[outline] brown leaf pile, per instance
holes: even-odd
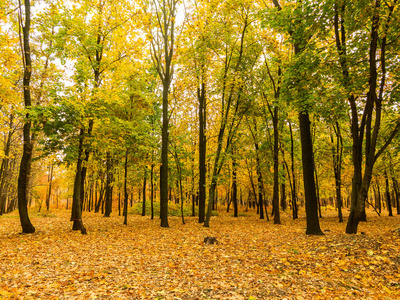
[[[321,227],[325,232],[326,236],[305,236],[305,219],[291,220],[289,214],[283,214],[283,225],[275,225],[264,220],[259,220],[253,211],[236,219],[220,212],[220,216],[212,219],[211,228],[205,228],[194,218],[186,218],[187,224],[183,226],[179,218],[169,218],[170,228],[160,228],[158,219],[152,220],[147,217],[129,216],[128,226],[122,225],[123,217],[104,218],[100,215],[84,213],[84,222],[88,230],[88,235],[72,232],[67,211],[52,211],[57,217],[31,217],[38,232],[30,235],[22,235],[17,215],[0,216],[0,299],[237,299],[394,299],[400,297],[400,257],[399,234],[396,230],[400,224],[400,217],[377,217],[369,213],[368,223],[362,223],[359,228],[366,234],[344,235],[345,224],[338,224],[333,212],[324,212],[332,216],[321,219]],[[220,243],[212,245],[204,245],[203,241],[206,236],[216,237]]]

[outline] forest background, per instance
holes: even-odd
[[[319,223],[323,207],[336,209],[340,223],[348,214],[346,233],[356,233],[360,221],[366,220],[366,207],[372,207],[379,215],[385,207],[391,216],[395,207],[400,214],[399,195],[399,57],[400,15],[397,1],[254,1],[241,0],[223,1],[31,1],[6,1],[1,2],[0,70],[1,124],[0,214],[8,213],[18,208],[23,232],[32,233],[35,229],[29,218],[28,207],[49,210],[49,206],[70,208],[74,229],[86,233],[81,214],[82,210],[100,212],[106,216],[117,211],[127,219],[128,211],[160,217],[162,227],[168,227],[168,212],[179,215],[184,223],[185,215],[198,216],[198,221],[208,227],[212,213],[219,207],[232,208],[236,218],[240,210],[255,208],[261,220],[272,213],[274,224],[281,224],[280,211],[290,211],[293,219],[305,214],[307,218],[306,234],[322,234]]]

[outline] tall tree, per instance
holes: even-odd
[[[162,83],[162,135],[160,181],[160,209],[161,227],[169,227],[168,222],[168,159],[169,119],[168,101],[174,70],[173,59],[175,48],[175,28],[177,12],[177,7],[180,0],[153,0],[152,13],[155,20],[155,28],[152,23],[149,29],[151,48],[151,55],[154,65],[157,70],[160,79]]]
[[[236,4],[230,3],[226,6],[228,9],[220,12],[216,20],[219,24],[217,28],[223,36],[212,42],[214,49],[211,49],[217,53],[218,60],[223,64],[220,68],[220,76],[218,79],[220,106],[217,134],[217,142],[211,174],[211,181],[208,193],[208,203],[206,217],[204,224],[205,227],[209,227],[214,198],[216,195],[216,190],[218,179],[225,162],[226,157],[229,152],[243,117],[249,108],[249,103],[247,97],[243,97],[246,92],[246,84],[249,80],[249,76],[260,54],[259,44],[248,33],[252,28],[254,3],[246,2],[242,2],[237,8]]]
[[[31,136],[31,128],[32,124],[29,113],[27,113],[25,123],[23,127],[23,153],[20,165],[20,168],[18,180],[18,206],[21,224],[23,233],[35,233],[35,228],[30,221],[28,213],[28,185],[31,168],[31,163],[32,159],[35,136],[33,133]],[[31,5],[30,0],[24,0],[25,17],[24,24],[20,4],[19,15],[20,23],[22,27],[23,45],[20,46],[23,48],[23,64],[24,68],[23,85],[23,93],[25,108],[28,109],[32,106],[30,82],[31,82],[32,68],[30,40],[31,12]]]
[[[315,235],[321,235],[323,234],[320,228],[318,216],[318,205],[314,175],[314,166],[313,147],[311,134],[309,108],[310,104],[307,101],[309,96],[307,90],[302,88],[299,84],[296,87],[296,97],[299,97],[298,117],[299,121],[302,155],[303,174],[307,223],[306,234]],[[292,26],[282,26],[291,38],[294,50],[293,80],[298,83],[306,78],[298,77],[304,75],[301,71],[308,71],[304,61],[307,45],[314,33],[313,30],[306,29],[314,19],[313,10],[313,3],[305,3],[297,1],[292,12],[293,18],[285,21],[295,24]],[[279,12],[288,13],[288,11],[284,11],[278,0],[273,0],[274,5]],[[307,72],[311,73],[311,69]]]
[[[393,29],[396,17],[394,15],[395,10],[398,5],[397,1],[382,4],[380,0],[376,0],[361,6],[351,6],[344,2],[335,2],[334,11],[334,24],[336,47],[339,58],[339,63],[341,70],[341,84],[344,88],[350,109],[351,121],[352,152],[353,174],[350,213],[346,228],[346,233],[353,234],[357,233],[358,223],[366,218],[365,205],[370,185],[375,162],[387,147],[400,129],[400,120],[395,120],[394,125],[377,152],[377,147],[381,136],[380,131],[382,124],[385,100],[390,97],[393,88],[388,86],[387,82],[390,77],[393,66],[392,62],[398,60],[398,56],[394,50],[398,43],[398,32]],[[357,47],[361,53],[368,57],[368,64],[359,64],[359,61],[364,61],[364,56],[356,57],[348,50],[353,46]],[[359,26],[355,26],[353,16],[356,14],[364,17],[359,20],[365,30],[359,30]],[[364,85],[368,86],[368,91],[363,90]]]

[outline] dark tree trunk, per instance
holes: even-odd
[[[205,84],[203,81],[197,91],[199,104],[199,223],[204,223],[205,217],[206,191],[206,134],[205,136],[206,128],[206,91]]]
[[[162,133],[160,180],[160,211],[161,227],[169,227],[168,222],[168,156],[169,134],[169,123],[168,96],[173,74],[173,68],[172,63],[174,47],[174,31],[176,11],[176,6],[177,2],[173,0],[170,7],[168,9],[164,2],[162,7],[158,8],[163,12],[163,19],[160,23],[160,29],[164,34],[163,44],[158,46],[160,50],[161,48],[164,55],[164,61],[162,62],[158,59],[159,55],[153,46],[153,57],[157,57],[157,61],[156,66],[163,86],[162,109]]]
[[[234,153],[231,154],[233,154],[232,161],[232,199],[234,207],[234,217],[238,217],[238,208],[237,191],[237,179],[236,168],[237,170],[236,162],[236,158],[234,157]]]
[[[34,135],[31,136],[31,123],[29,113],[27,113],[25,123],[23,127],[23,151],[18,180],[18,206],[21,225],[23,233],[35,233],[35,228],[30,221],[28,213],[28,186],[31,167],[31,162],[33,153]],[[25,108],[29,109],[32,105],[31,101],[30,84],[32,70],[31,57],[31,52],[29,39],[31,20],[31,6],[29,0],[24,0],[25,12],[25,24],[22,29],[23,35],[24,68],[23,87],[23,91]]]
[[[316,190],[314,178],[314,170],[313,151],[309,115],[307,112],[300,112],[299,115],[300,126],[300,130],[302,153],[303,174],[305,197],[306,213],[307,225],[306,234],[313,235],[323,235],[323,234],[320,228],[318,216],[318,202],[316,194]]]
[[[297,219],[298,217],[297,195],[296,188],[297,190],[296,179],[294,169],[294,143],[293,132],[292,127],[290,122],[289,121],[289,126],[291,142],[291,164],[292,184],[291,196],[292,200],[292,213],[293,219]]]
[[[142,209],[142,216],[145,216],[146,214],[146,194],[147,178],[147,167],[144,168],[144,173],[143,188],[143,192]]]
[[[128,195],[127,186],[128,168],[128,157],[129,153],[127,148],[125,155],[124,175],[124,197],[123,212],[124,220],[123,224],[126,225],[127,225],[128,207]]]
[[[276,105],[274,108],[273,117],[274,139],[274,150],[273,154],[274,168],[274,174],[273,197],[273,202],[274,220],[274,224],[281,224],[280,216],[279,201],[279,157],[278,159],[279,151],[279,145],[278,112],[278,108]]]
[[[258,206],[260,217],[260,219],[264,219],[264,215],[263,190],[263,182],[261,170],[261,164],[259,156],[259,148],[258,141],[256,135],[258,132],[257,127],[257,123],[255,118],[253,118],[254,132],[253,131],[250,125],[249,124],[249,128],[251,132],[253,138],[256,156],[256,170],[257,174],[258,190]]]
[[[318,208],[319,218],[323,218],[322,217],[321,202],[319,188],[319,183],[317,171],[316,167],[314,165],[315,176],[316,192]]]
[[[313,149],[310,126],[310,121],[308,111],[303,108],[299,108],[299,116],[300,132],[302,152],[302,156],[303,174],[305,195],[307,227],[306,234],[317,235],[321,235],[323,234],[320,228],[318,216],[318,206],[314,176],[314,170]],[[301,41],[298,40],[294,42],[294,47],[295,57],[301,54],[303,50],[301,42],[306,42],[306,37]],[[274,0],[274,5],[280,10],[282,9],[277,0]],[[293,35],[294,31],[289,31],[289,35]]]
[[[389,215],[389,216],[393,216],[392,210],[392,206],[390,192],[389,179],[386,171],[384,172],[385,182],[385,187],[386,187],[385,191],[387,207]]]
[[[112,185],[113,179],[112,168],[112,164],[111,155],[108,151],[106,161],[106,185],[105,190],[106,188],[105,195],[105,208],[104,217],[110,217],[111,211],[112,213]]]
[[[154,217],[154,177],[154,164],[151,165],[150,176],[151,194],[150,193],[151,209],[151,218],[153,221]]]
[[[396,211],[397,215],[400,215],[400,205],[399,186],[397,180],[393,177],[392,176],[392,180],[393,186],[394,194],[396,206]]]
[[[98,200],[95,205],[95,213],[98,213],[100,210],[100,208],[103,202],[104,191],[105,191],[103,182],[102,182],[100,187],[99,196]]]
[[[12,127],[13,125],[13,120],[14,118],[12,114],[10,117],[10,122],[9,124],[10,126],[5,145],[4,154],[4,158],[3,158],[0,170],[0,215],[1,215],[6,212],[5,207],[6,209],[6,197],[4,192],[5,190],[5,186],[7,174],[9,163],[9,158],[11,147],[11,143],[13,131]]]
[[[282,210],[285,211],[287,207],[286,196],[286,185],[284,181],[285,181],[285,177],[283,174],[283,180],[284,180],[281,184],[281,198],[280,202]],[[283,169],[283,173],[284,175],[284,171]],[[284,165],[283,166],[284,168]]]
[[[365,205],[371,180],[374,164],[377,159],[387,147],[400,129],[400,123],[397,124],[380,150],[376,153],[376,148],[381,124],[382,104],[386,79],[386,38],[390,25],[394,8],[393,4],[388,4],[382,7],[380,0],[375,0],[375,9],[371,10],[371,20],[370,24],[371,28],[369,41],[369,72],[366,82],[368,82],[369,88],[364,107],[361,107],[358,101],[350,90],[348,98],[351,110],[351,131],[353,142],[353,151],[352,156],[354,172],[352,188],[350,214],[348,220],[346,228],[346,233],[353,234],[357,233],[358,224],[365,218]],[[335,21],[334,19],[336,43],[344,81],[344,88],[349,89],[352,78],[350,78],[346,53],[346,32],[344,16],[346,7],[343,3],[341,7],[335,6]],[[381,32],[381,14],[387,13],[384,17],[386,26],[382,26]],[[363,175],[361,166],[363,161],[365,162],[364,173]],[[363,111],[359,125],[359,114],[361,108]],[[339,13],[341,14],[340,27],[339,33]],[[376,55],[380,55],[379,62]],[[378,37],[380,33],[382,38]]]
[[[342,207],[341,184],[341,173],[342,163],[343,143],[340,128],[337,121],[334,126],[333,126],[336,138],[336,145],[335,147],[334,139],[332,133],[330,136],[331,138],[332,148],[333,164],[335,181],[336,199],[336,206],[337,206],[339,222],[342,223],[343,221]]]
[[[377,197],[378,205],[378,210],[380,214],[382,211],[382,205],[381,196],[379,183],[377,182],[377,193],[378,199]]]
[[[78,152],[78,157],[77,166],[74,184],[73,199],[71,213],[71,217],[70,221],[73,221],[73,225],[72,230],[80,230],[82,234],[86,234],[86,230],[83,225],[82,218],[82,213],[81,200],[80,198],[82,194],[81,192],[82,186],[81,187],[82,181],[82,159],[83,149],[84,129],[81,129],[80,132]]]
[[[50,205],[51,192],[52,188],[53,172],[53,164],[51,164],[49,168],[49,180],[48,178],[49,184],[49,188],[46,200],[46,205],[47,211],[49,211]]]

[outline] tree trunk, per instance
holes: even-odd
[[[51,192],[52,188],[53,172],[53,164],[51,164],[49,168],[49,181],[49,188],[46,200],[46,206],[48,212],[49,210],[50,204]]]
[[[10,118],[10,122],[9,124],[10,126],[5,145],[4,154],[4,158],[3,158],[0,170],[0,214],[1,216],[4,212],[5,214],[6,202],[6,197],[4,192],[5,190],[5,186],[7,174],[9,163],[9,158],[11,147],[11,143],[13,131],[12,127],[13,125],[13,115],[11,115]]]
[[[104,217],[110,217],[110,215],[112,211],[112,184],[113,180],[112,167],[111,155],[108,151],[107,153],[106,164],[106,177],[105,198],[105,208]]]
[[[127,186],[128,168],[128,159],[129,151],[127,148],[125,155],[124,175],[124,197],[123,212],[124,220],[123,224],[126,225],[127,225],[128,207],[128,195]]]
[[[323,234],[320,228],[318,216],[318,204],[317,200],[315,183],[314,178],[314,170],[313,151],[309,115],[306,111],[299,113],[300,129],[301,140],[302,154],[303,174],[305,197],[306,214],[307,224],[306,234],[313,235],[323,235]]]
[[[274,220],[274,224],[281,224],[280,216],[279,199],[279,157],[278,159],[279,153],[279,145],[278,112],[278,107],[276,106],[274,107],[273,118],[274,140],[274,150],[273,154],[274,168],[274,174],[273,179],[274,177],[273,192],[273,202]]]
[[[386,171],[384,172],[385,182],[385,187],[386,187],[385,191],[387,207],[389,215],[389,216],[393,216],[392,210],[392,206],[390,192],[389,179]]]
[[[205,136],[206,128],[206,95],[205,84],[203,81],[197,91],[199,104],[199,223],[204,223],[205,217],[206,190],[206,134]]]
[[[73,221],[73,225],[72,230],[80,230],[83,235],[87,233],[82,221],[82,213],[81,200],[80,198],[82,194],[81,192],[82,186],[82,159],[83,149],[84,129],[81,129],[79,138],[78,157],[76,173],[74,183],[73,199],[71,211],[71,217],[70,221]]]
[[[343,221],[342,207],[341,184],[341,173],[342,163],[343,143],[340,128],[337,121],[334,126],[333,126],[336,138],[336,146],[334,146],[334,140],[332,132],[330,136],[332,145],[332,150],[333,164],[335,181],[336,199],[336,206],[337,206],[339,222],[342,223]]]
[[[283,174],[283,182],[281,184],[281,197],[280,202],[282,210],[285,211],[287,207],[286,196],[286,190],[285,177]],[[283,171],[284,173],[284,170]]]
[[[151,192],[150,196],[151,206],[151,220],[155,219],[154,218],[154,178],[153,180],[154,174],[154,164],[151,165],[150,178]]]
[[[394,194],[396,206],[396,211],[397,215],[400,215],[400,205],[399,186],[397,180],[393,177],[392,176],[392,180],[393,186]]]
[[[237,190],[237,177],[236,170],[237,168],[235,155],[232,150],[232,153],[232,194],[232,199],[234,207],[234,217],[238,217],[238,209]]]
[[[315,176],[316,192],[318,208],[319,218],[322,218],[321,201],[320,199],[319,184],[318,176],[316,166],[314,166]]]
[[[289,121],[289,126],[291,142],[291,164],[292,184],[291,196],[292,200],[292,215],[294,220],[298,218],[297,196],[296,188],[297,190],[296,179],[294,169],[294,142],[292,126],[290,122]]]
[[[147,177],[147,168],[145,165],[144,172],[143,188],[143,192],[142,209],[142,216],[145,216],[146,214],[146,193]]]
[[[34,134],[31,138],[31,123],[29,113],[27,113],[25,123],[23,127],[23,151],[18,180],[18,206],[21,225],[23,233],[35,233],[35,228],[30,221],[28,213],[28,186],[31,167],[31,162],[33,153],[34,139]],[[31,52],[29,39],[31,20],[31,9],[30,0],[24,0],[25,12],[25,24],[22,29],[23,35],[24,68],[23,87],[23,91],[25,108],[29,109],[32,105],[31,101],[30,84],[32,70],[31,57]]]

